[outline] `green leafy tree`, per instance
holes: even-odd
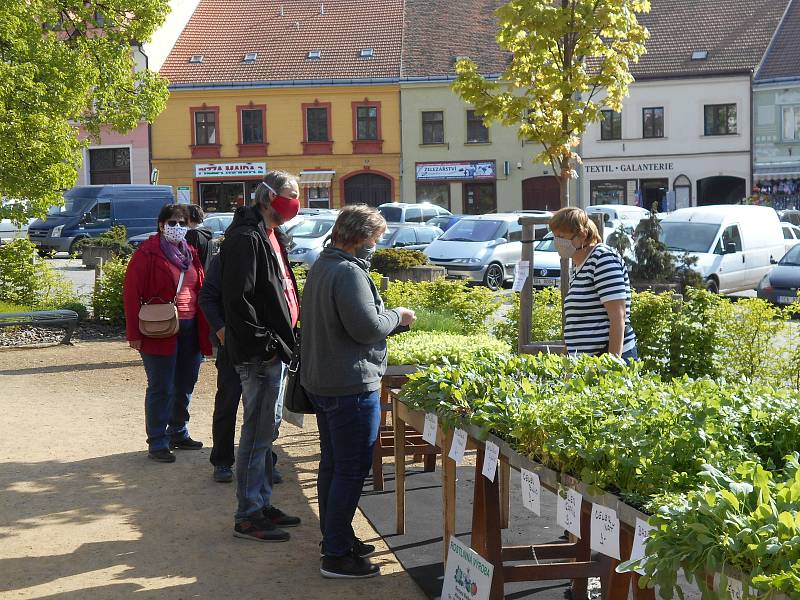
[[[511,53],[510,63],[498,80],[488,80],[479,73],[479,65],[466,58],[456,64],[457,78],[452,87],[464,100],[472,104],[487,123],[496,121],[504,125],[518,127],[520,140],[540,143],[544,149],[534,160],[551,165],[560,176],[563,206],[569,205],[569,180],[576,176],[576,166],[581,161],[575,149],[588,125],[601,119],[604,108],[620,111],[633,79],[628,68],[644,53],[648,30],[638,23],[636,14],[649,11],[649,0],[512,0],[497,11],[499,26],[497,41],[501,49]]]
[[[85,141],[79,140],[79,128],[83,127],[91,136],[98,136],[103,126],[122,133],[133,129],[142,121],[152,122],[165,106],[168,95],[166,80],[148,70],[135,71],[133,47],[150,39],[169,9],[168,0],[4,0],[0,5],[0,196],[18,201],[0,205],[0,217],[21,222],[32,216],[43,216],[49,206],[61,203],[61,191],[74,185]]]

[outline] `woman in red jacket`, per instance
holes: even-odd
[[[190,438],[187,426],[189,415],[188,408],[203,355],[211,355],[211,349],[208,326],[198,306],[197,298],[204,278],[204,273],[196,250],[187,244],[184,238],[188,230],[188,212],[185,206],[173,204],[162,207],[158,220],[158,233],[145,241],[133,255],[127,269],[123,291],[127,336],[130,347],[141,353],[148,382],[145,400],[146,428],[149,458],[161,462],[175,462],[175,457],[170,449],[199,449],[203,444]],[[168,338],[153,338],[145,336],[139,330],[138,316],[141,305],[145,303],[165,303],[175,300],[180,325],[178,334]]]

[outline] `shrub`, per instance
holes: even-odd
[[[387,276],[391,273],[410,268],[427,264],[427,258],[423,252],[419,251],[400,248],[377,249],[371,261],[371,269]]]
[[[293,266],[292,269],[297,285],[297,291],[298,299],[302,299],[303,292],[309,269],[304,266]]]
[[[93,296],[93,305],[94,317],[99,320],[103,320],[115,323],[124,323],[125,319],[123,299],[123,286],[128,263],[127,258],[115,257],[104,265],[103,274]]]
[[[637,237],[634,249],[636,262],[631,266],[631,278],[640,281],[668,283],[674,281],[676,277],[675,259],[664,244],[660,241],[661,227],[655,212],[651,212],[649,217],[641,221],[637,228]]]
[[[37,259],[37,250],[34,244],[25,239],[17,239],[0,247],[0,300],[13,304],[26,306],[39,310],[58,308],[68,303],[79,302],[78,297],[70,282],[54,270],[47,262]]]
[[[531,330],[531,341],[539,342],[559,340],[563,338],[562,328],[561,301],[560,289],[553,287],[534,291]],[[509,310],[494,327],[494,335],[503,341],[516,351],[518,346],[519,326],[521,303],[521,294],[513,294]]]
[[[55,308],[65,310],[71,310],[77,313],[79,321],[86,321],[89,316],[89,312],[87,306],[81,302],[77,301],[73,301],[71,302],[67,302]]]
[[[81,251],[87,247],[99,247],[111,249],[115,255],[122,256],[130,256],[133,252],[133,247],[127,242],[127,229],[120,225],[112,227],[107,231],[95,237],[85,238],[76,242],[75,249]]]
[[[444,312],[420,308],[415,311],[416,315],[416,319],[413,325],[414,331],[422,331],[450,333],[459,334],[462,330],[461,323],[451,315]]]
[[[388,361],[390,365],[429,365],[441,363],[447,361],[453,364],[458,364],[481,358],[493,358],[499,354],[507,353],[510,349],[505,343],[487,335],[458,335],[435,332],[411,331],[390,338],[388,342]]]

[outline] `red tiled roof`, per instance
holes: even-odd
[[[311,80],[379,78],[395,79],[399,76],[403,15],[403,0],[366,0],[358,3],[347,0],[201,0],[160,71],[173,84],[206,84]],[[254,51],[259,55],[253,64],[243,63],[243,56]],[[374,53],[372,58],[360,58],[360,50],[372,47]],[[203,64],[189,64],[190,56],[203,55]],[[321,59],[307,59],[310,50],[321,50]]]
[[[506,0],[406,0],[403,46],[403,60],[401,77],[405,78],[422,77],[455,77],[454,62],[455,57],[468,57],[475,61],[483,74],[498,74],[505,70],[509,55],[501,50],[496,42],[498,26],[494,11],[508,2]]]
[[[792,0],[783,20],[768,50],[762,65],[756,76],[756,80],[766,80],[795,77],[800,77],[800,0]]]

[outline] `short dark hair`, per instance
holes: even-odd
[[[185,205],[177,204],[167,204],[162,207],[158,216],[158,224],[160,225],[174,218],[189,221],[189,213]]]
[[[362,204],[345,206],[340,212],[331,231],[331,239],[334,244],[357,246],[385,231],[387,224],[381,213],[375,208]]]
[[[193,204],[187,205],[189,220],[193,223],[201,224],[204,220],[204,212],[200,206]]]

